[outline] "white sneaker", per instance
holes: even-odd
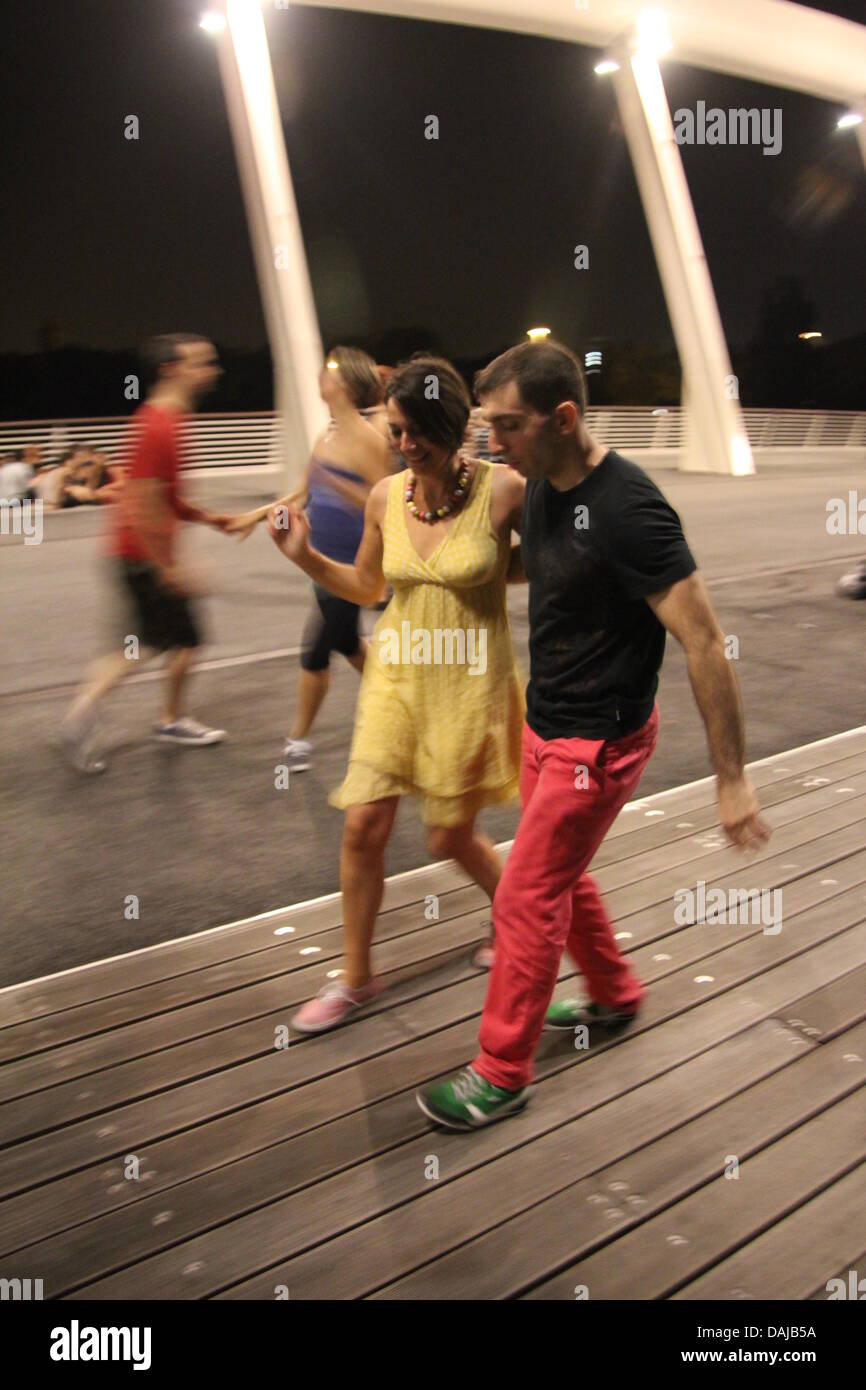
[[[191,746],[202,746],[209,745],[225,740],[226,730],[210,728],[190,717],[185,716],[172,723],[161,723],[154,726],[154,736],[158,741],[175,743]]]
[[[283,751],[282,756],[290,772],[298,772],[309,769],[314,745],[306,740],[298,740],[287,738]]]
[[[56,746],[75,770],[83,775],[95,775],[105,771],[106,762],[94,756],[91,747],[92,724],[81,722],[76,725],[67,717],[61,725],[55,737]]]

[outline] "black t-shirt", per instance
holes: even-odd
[[[545,478],[526,483],[520,555],[529,581],[530,681],[527,693],[527,722],[541,738],[574,737],[615,740],[645,724],[652,711],[665,644],[665,630],[645,600],[697,569],[677,514],[644,470],[611,450],[579,485],[560,493]]]

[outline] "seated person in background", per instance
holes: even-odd
[[[16,450],[11,454],[0,459],[0,501],[12,502],[33,498],[32,486],[34,473],[33,465],[24,458],[25,450]]]
[[[123,471],[111,463],[105,452],[87,445],[77,447],[65,465],[67,472],[61,487],[61,506],[68,507],[88,503],[104,503],[116,500],[122,488]]]
[[[65,451],[53,464],[42,467],[34,481],[34,491],[43,501],[46,510],[56,510],[64,505],[64,490],[69,483],[73,482],[75,473],[83,458],[81,446],[75,446]]]

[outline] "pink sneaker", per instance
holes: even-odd
[[[385,985],[379,980],[374,978],[358,989],[353,989],[342,983],[337,982],[326,985],[315,998],[307,1002],[291,1020],[291,1027],[298,1032],[311,1034],[327,1031],[345,1022],[384,991]]]

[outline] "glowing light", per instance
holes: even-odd
[[[218,12],[214,11],[208,11],[202,17],[200,21],[200,27],[208,33],[215,34],[224,30],[226,26],[226,21],[224,16]]]
[[[618,71],[620,67],[619,63],[612,59],[604,59],[595,65],[594,72],[598,75],[606,75]]]
[[[549,335],[551,330],[547,327],[537,327],[527,330],[527,336],[533,341],[539,340],[543,339]]]
[[[654,57],[659,57],[673,49],[673,44],[667,32],[663,14],[657,10],[649,9],[638,14],[637,23],[638,43],[639,49],[643,54]]]
[[[815,330],[798,333],[798,338],[802,340],[818,339],[822,337],[822,332]]]
[[[337,370],[340,364],[334,359],[329,359],[326,365],[327,365],[328,370]]]
[[[858,112],[846,112],[837,122],[837,128],[842,129],[850,128],[860,124],[864,119],[863,115]]]

